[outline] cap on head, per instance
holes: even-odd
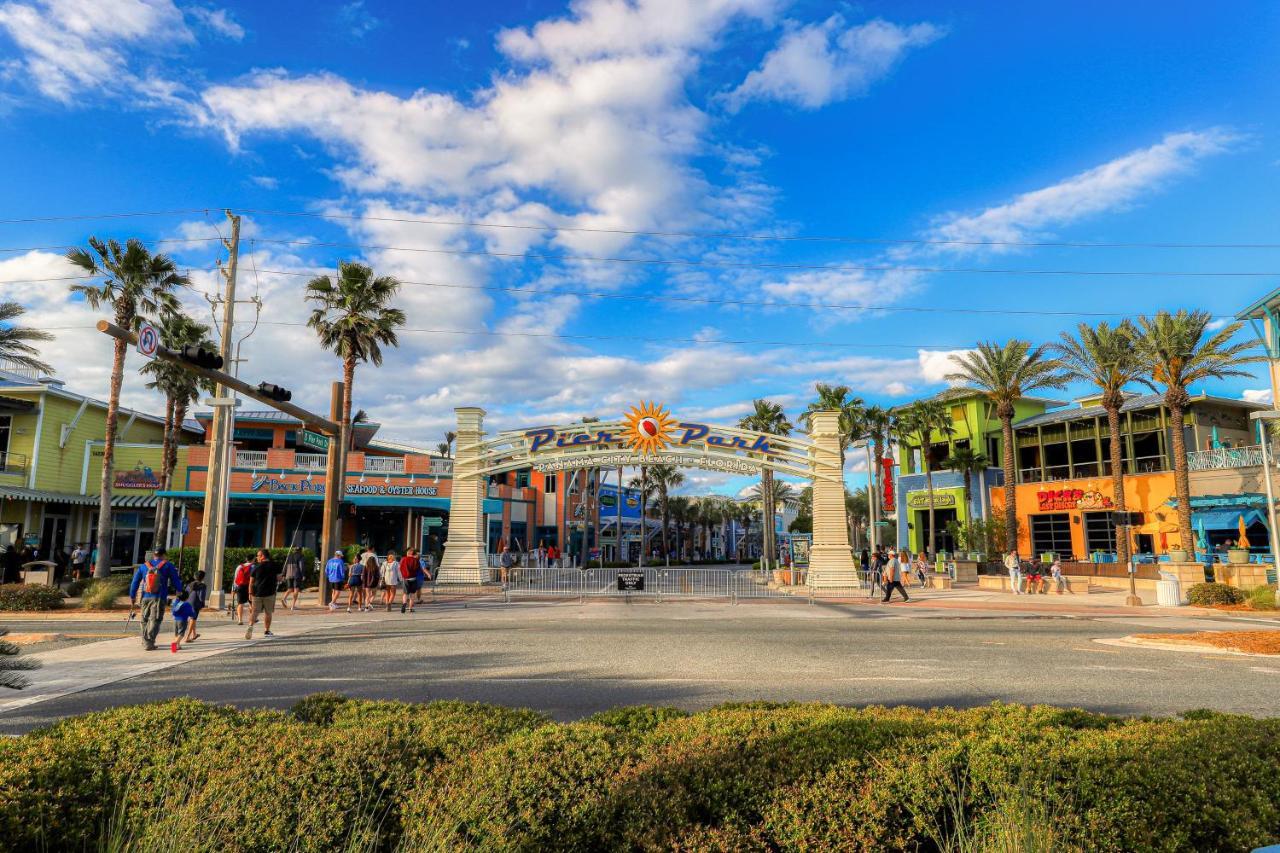
[[[158,557],[167,555],[166,549],[163,547],[158,547],[153,550],[154,555]]]
[[[335,550],[334,555],[336,557],[338,557],[343,556],[343,552],[340,550]]]

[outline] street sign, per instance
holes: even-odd
[[[140,324],[137,334],[136,352],[148,359],[154,359],[159,345],[159,334],[156,328],[150,323],[144,321]]]
[[[180,529],[181,533],[185,536],[188,532],[189,528],[189,518],[184,514],[181,520]]]
[[[329,438],[323,435],[304,429],[299,432],[298,439],[298,444],[302,446],[311,448],[323,452],[327,452],[329,444]]]
[[[424,527],[443,527],[443,519],[439,517],[423,517],[422,522]]]
[[[644,591],[644,573],[636,571],[634,572],[619,572],[617,575],[617,591]]]

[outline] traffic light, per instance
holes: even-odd
[[[273,384],[262,382],[257,387],[259,392],[265,396],[279,402],[290,402],[292,395],[289,390]]]
[[[179,354],[182,359],[204,369],[215,370],[221,369],[223,365],[223,358],[216,351],[193,345],[183,346]]]

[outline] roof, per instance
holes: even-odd
[[[442,458],[439,454],[419,446],[392,439],[380,438],[371,440],[367,443],[366,447],[376,450],[381,450]]]
[[[1066,407],[1024,419],[1013,424],[1015,429],[1061,423],[1096,417],[1105,417],[1106,409],[1100,405],[1087,407]],[[1244,400],[1201,394],[1191,398],[1192,404],[1210,402],[1254,411],[1270,408],[1267,404],[1249,402]],[[1163,395],[1153,393],[1128,396],[1119,411],[1126,412],[1158,407],[1163,403]]]
[[[926,399],[937,400],[943,402],[956,402],[966,400],[981,400],[985,395],[980,391],[962,386],[958,387],[945,389]],[[1039,397],[1023,395],[1017,399],[1021,402],[1030,402],[1043,404],[1047,408],[1066,406],[1068,401]],[[898,411],[906,408],[911,403],[906,403],[892,407],[890,411]]]
[[[1280,305],[1280,289],[1276,289],[1241,311],[1236,315],[1236,319],[1242,320],[1251,319],[1261,319],[1265,317],[1267,308],[1274,309]]]
[[[87,401],[91,405],[105,410],[108,406],[107,402],[65,389],[62,381],[46,376],[38,376],[36,372],[28,371],[17,371],[13,369],[0,367],[0,389],[11,391],[29,391],[39,393],[48,393],[78,402]],[[120,414],[126,417],[133,417],[163,425],[164,418],[150,413],[122,407],[118,408]],[[197,434],[203,434],[203,430],[187,421],[183,424],[184,429]]]

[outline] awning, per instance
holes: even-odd
[[[7,486],[0,486],[0,499],[25,500],[44,503],[62,503],[85,506],[96,506],[100,503],[97,495],[91,495],[60,493],[50,491]],[[118,508],[147,508],[155,506],[157,494],[145,495],[113,495],[111,505]]]
[[[1228,509],[1239,507],[1256,507],[1260,509],[1266,509],[1266,496],[1261,493],[1235,493],[1235,494],[1191,496],[1191,507],[1194,512],[1221,508]],[[1165,506],[1177,507],[1177,497],[1171,497],[1166,502]]]
[[[0,414],[23,414],[33,412],[36,408],[36,404],[32,401],[6,396],[0,396]]]
[[[1266,524],[1266,520],[1262,513],[1255,509],[1243,506],[1235,508],[1224,508],[1193,512],[1193,528],[1203,527],[1205,531],[1238,531],[1241,515],[1243,515],[1246,527],[1256,524]]]

